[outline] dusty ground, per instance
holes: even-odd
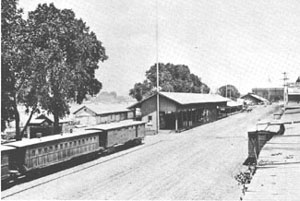
[[[2,192],[2,199],[70,199],[83,199],[138,200],[144,199],[151,200],[171,199],[182,200],[239,200],[240,190],[233,176],[241,170],[243,161],[247,158],[247,128],[252,125],[259,119],[271,114],[275,107],[271,106],[265,107],[261,106],[250,113],[240,113],[212,123],[177,134],[164,132],[158,135],[146,137],[144,144],[127,150],[112,154],[84,164],[32,181],[15,186]]]

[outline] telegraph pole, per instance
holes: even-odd
[[[160,116],[159,101],[159,72],[158,55],[158,0],[156,0],[156,74],[157,80],[156,84],[157,92],[157,104],[156,121],[156,134],[158,134],[160,126],[160,118],[159,120]]]

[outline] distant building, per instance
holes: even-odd
[[[219,107],[225,107],[228,99],[224,98],[219,95],[208,94],[190,93],[162,92],[159,92],[159,121],[160,129],[176,130],[177,131],[191,127],[205,123],[214,121],[218,119]],[[129,109],[134,109],[138,111],[141,115],[141,120],[148,122],[147,125],[148,129],[155,130],[157,129],[157,93],[129,107]]]
[[[37,134],[38,133],[42,134],[40,135],[42,136],[46,136],[55,134],[54,131],[54,119],[44,114],[42,114],[40,115],[34,119],[33,120],[32,118],[27,127],[27,131],[26,134],[27,138],[33,138],[38,137]],[[59,119],[59,132],[65,133],[70,132],[70,130],[72,127],[73,121],[69,119]]]
[[[252,93],[249,93],[243,96],[241,96],[242,100],[243,98],[247,104],[254,105],[264,104],[268,104],[269,102],[268,100],[264,98]]]
[[[112,122],[116,122],[129,119],[133,119],[134,117],[134,112],[126,108],[126,106],[122,105],[116,105],[118,104],[113,105],[99,104],[90,104],[81,107],[75,111],[74,110],[73,114],[75,118],[75,121],[82,125],[95,125],[108,123]]]
[[[300,83],[298,82],[294,83],[288,83],[286,87],[286,94],[287,100],[286,105],[296,105],[300,106]]]
[[[276,87],[278,88],[273,87],[275,88],[254,88],[252,89],[252,93],[253,93],[268,100],[272,102],[276,102],[284,99],[284,90],[283,86],[282,88]]]

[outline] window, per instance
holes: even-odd
[[[151,122],[152,120],[152,116],[148,116],[148,122]]]
[[[63,149],[63,144],[60,144],[60,149]]]
[[[35,150],[32,150],[32,156],[35,156]]]
[[[65,148],[67,148],[67,143],[65,143]]]
[[[39,155],[40,153],[41,155],[42,150],[40,147],[38,150]]]
[[[74,146],[76,146],[77,141],[74,141]]]
[[[58,148],[58,145],[55,145],[55,150],[59,149]]]

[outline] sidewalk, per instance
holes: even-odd
[[[300,196],[300,122],[299,124],[300,111],[293,110],[293,112],[286,112],[281,119],[285,122],[285,131],[284,135],[279,135],[275,136],[265,144],[264,148],[261,150],[259,158],[256,172],[250,184],[249,185],[243,200],[251,201],[264,200],[276,200],[280,201],[285,200],[299,200]]]

